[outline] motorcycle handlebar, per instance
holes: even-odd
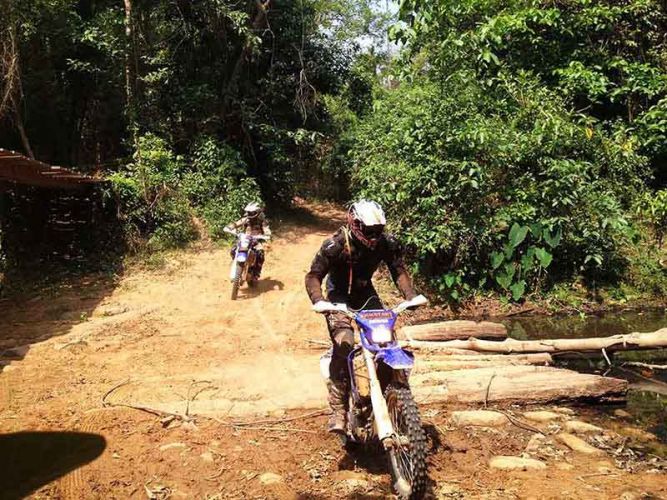
[[[249,235],[248,235],[250,238],[255,240],[262,241],[268,241],[271,239],[270,236],[262,235],[257,236]],[[223,232],[227,233],[237,238],[244,233],[237,232],[227,228],[223,228]]]
[[[345,304],[336,304],[325,301],[320,301],[312,306],[313,311],[322,314],[329,312],[341,312],[352,318],[356,317],[356,311],[349,310]],[[428,299],[424,295],[419,295],[408,301],[404,301],[393,309],[392,310],[397,316],[408,309],[418,307],[428,303]]]

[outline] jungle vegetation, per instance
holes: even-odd
[[[215,239],[248,199],[262,199],[271,207],[288,206],[295,195],[346,200],[360,196],[375,198],[387,208],[392,229],[406,245],[415,272],[445,300],[458,302],[479,294],[495,294],[507,301],[558,293],[573,286],[616,299],[667,295],[667,273],[663,244],[667,220],[667,6],[661,0],[508,0],[404,0],[398,4],[368,0],[163,0],[0,0],[3,22],[0,35],[0,146],[109,178],[105,196],[118,203],[125,241],[134,249],[158,250],[184,245],[199,236],[194,220],[200,219]]]

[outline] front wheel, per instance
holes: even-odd
[[[241,264],[237,263],[236,266],[235,276],[232,282],[231,300],[236,300],[241,283],[243,273],[243,269]]]
[[[384,393],[391,421],[399,442],[389,451],[389,466],[391,471],[394,489],[399,498],[413,500],[422,499],[425,495],[427,483],[426,436],[422,427],[417,405],[409,388],[392,385],[389,385]]]

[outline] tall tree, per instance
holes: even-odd
[[[5,24],[0,36],[0,72],[3,77],[0,83],[0,120],[5,119],[13,123],[17,128],[24,150],[31,159],[35,157],[25,128],[22,113],[22,103],[24,98],[21,71],[21,62],[17,31],[18,22],[12,0],[1,0],[0,5],[0,10],[6,13]]]

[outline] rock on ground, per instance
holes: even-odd
[[[546,464],[543,462],[535,459],[510,456],[495,456],[490,460],[489,465],[492,468],[503,470],[539,470],[546,469]]]
[[[346,492],[350,494],[356,492],[366,491],[370,485],[366,475],[358,472],[352,471],[344,470],[334,473],[331,477],[335,480],[341,482],[339,483]]]
[[[550,422],[564,419],[565,417],[562,413],[558,413],[549,411],[532,411],[530,412],[524,412],[523,415],[526,419],[538,422]]]
[[[603,451],[590,445],[581,439],[571,434],[567,433],[562,433],[557,436],[557,439],[567,446],[567,447],[576,452],[584,454],[592,455],[596,455],[603,454]]]
[[[186,448],[185,444],[181,442],[173,442],[175,443],[171,443],[160,446],[160,451],[166,451],[172,449],[181,449]]]
[[[656,435],[644,430],[632,427],[623,427],[619,432],[623,434],[640,441],[654,441],[658,439]]]
[[[622,418],[632,418],[632,415],[628,412],[622,409],[615,409],[613,413],[616,416]]]
[[[260,483],[266,486],[283,483],[284,481],[283,477],[277,474],[270,472],[265,472],[259,476]]]
[[[576,420],[572,420],[565,423],[565,429],[570,433],[578,434],[577,433],[601,432],[604,430],[597,426],[581,421]]]
[[[478,426],[494,427],[506,425],[510,422],[504,414],[495,411],[481,410],[474,410],[469,411],[456,411],[452,413],[451,418],[452,423],[459,426],[467,426],[465,425]]]
[[[532,454],[539,453],[542,449],[545,444],[547,437],[541,434],[534,434],[530,439],[525,448],[525,453]]]
[[[552,408],[553,413],[554,412],[569,416],[573,416],[575,415],[575,411],[570,408],[564,407],[556,407]]]

